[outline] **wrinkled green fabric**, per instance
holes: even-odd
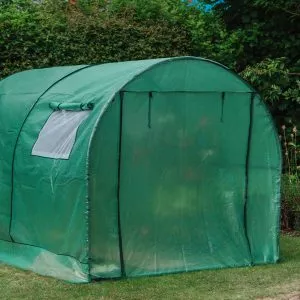
[[[71,73],[80,69],[84,66],[78,66],[74,67],[70,67],[35,70],[18,73],[0,82],[0,154],[0,196],[0,239],[7,240],[11,240],[9,232],[9,228],[11,220],[11,202],[12,186],[13,182],[12,177],[12,166],[14,158],[14,152],[19,133],[23,124],[35,103],[43,93],[57,81]]]
[[[271,117],[261,100],[251,87],[222,65],[203,59],[185,57],[106,64],[93,66],[62,67],[27,71],[10,76],[0,83],[0,261],[72,282],[87,282],[96,278],[148,275],[276,262],[279,258],[278,245],[281,159],[279,142]],[[47,158],[32,155],[32,149],[42,129],[54,110],[79,111],[89,109],[90,113],[80,126],[76,135],[76,141],[68,160]]]

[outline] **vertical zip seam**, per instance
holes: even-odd
[[[221,97],[221,116],[220,120],[222,124],[224,121],[224,112],[225,96],[225,92],[222,92]]]
[[[247,149],[246,156],[246,160],[245,181],[245,193],[244,200],[245,198],[244,209],[244,227],[246,240],[247,240],[250,257],[250,262],[251,266],[253,263],[250,242],[247,230],[247,207],[249,195],[249,171],[250,155],[251,147],[253,123],[254,100],[254,98],[256,93],[253,92],[251,95],[250,104],[250,110],[249,112],[250,114],[248,134]]]
[[[153,93],[151,92],[149,92],[148,97],[148,128],[151,129],[152,123],[152,114],[151,116],[152,110],[152,105]]]
[[[124,260],[123,247],[122,229],[121,226],[121,214],[120,199],[121,193],[120,184],[121,174],[121,170],[122,142],[123,121],[123,108],[124,96],[124,92],[120,92],[120,114],[119,123],[120,121],[119,128],[119,146],[118,153],[119,157],[118,158],[118,180],[117,197],[118,205],[117,209],[118,213],[118,229],[119,245],[120,263],[121,271],[121,275],[122,277],[126,277],[126,273]]]

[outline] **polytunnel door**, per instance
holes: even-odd
[[[121,156],[119,186],[120,191],[119,200],[120,230],[124,268],[127,276],[135,276],[234,266],[249,265],[251,260],[245,230],[244,210],[245,204],[246,162],[250,114],[250,94],[198,93],[148,93],[128,92],[123,94],[121,141]]]

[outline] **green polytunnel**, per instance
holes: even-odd
[[[237,75],[222,65],[209,60],[191,57],[178,57],[87,66],[58,67],[25,71],[11,76],[0,82],[0,262],[72,282],[88,282],[94,279],[151,275],[207,269],[256,265],[277,262],[279,258],[278,234],[279,230],[281,153],[276,131],[269,113],[259,95]]]

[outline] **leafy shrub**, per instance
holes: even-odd
[[[260,93],[269,106],[273,114],[277,117],[278,125],[281,125],[292,120],[292,122],[299,122],[300,118],[300,77],[295,76],[295,74],[290,71],[286,64],[286,58],[279,58],[275,59],[266,59],[252,66],[248,66],[240,75],[254,86]]]
[[[92,64],[116,61],[187,55],[191,53],[192,46],[189,32],[177,24],[164,20],[138,22],[134,20],[111,15],[107,17],[108,11],[101,11],[98,5],[87,13],[75,6],[68,5],[65,1],[44,1],[40,3],[24,0],[12,0],[12,4],[0,10],[0,51],[1,55],[0,66],[0,78],[22,70],[59,65]]]
[[[285,173],[282,178],[282,224],[284,229],[296,229],[300,230],[300,162],[300,146],[297,142],[298,137],[299,137],[297,128],[294,124],[290,123],[287,125],[282,125],[281,128],[281,135],[280,135],[282,143],[284,163],[285,169],[284,168]]]
[[[300,225],[300,180],[294,175],[283,175],[282,180],[282,201],[281,205],[282,215],[282,229],[287,230],[295,229],[300,230],[299,223]]]

